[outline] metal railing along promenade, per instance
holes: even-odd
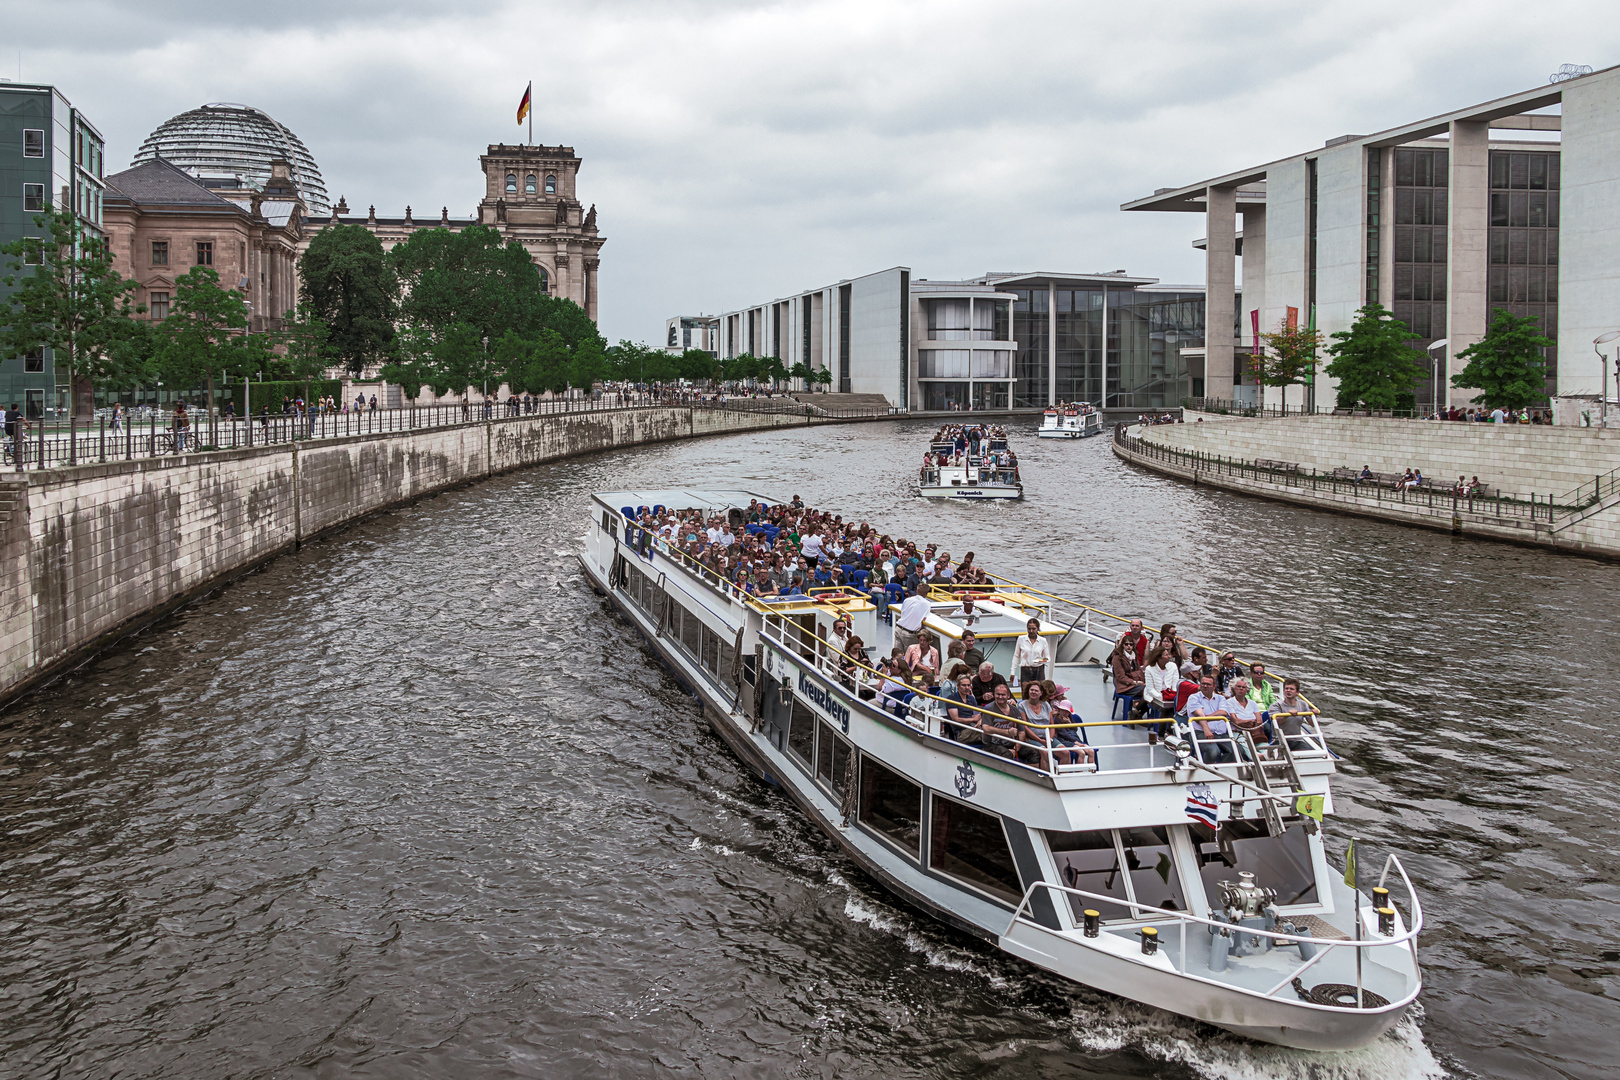
[[[1228,477],[1271,485],[1294,492],[1332,494],[1380,507],[1418,509],[1481,520],[1518,518],[1551,523],[1560,515],[1583,509],[1597,501],[1593,493],[1614,492],[1620,479],[1613,475],[1595,478],[1595,482],[1557,498],[1551,493],[1484,494],[1429,486],[1386,489],[1379,481],[1354,479],[1297,468],[1285,468],[1274,462],[1267,464],[1217,454],[1166,447],[1129,433],[1127,424],[1115,427],[1115,445],[1135,455],[1186,469],[1200,475]]]
[[[176,428],[174,415],[157,410],[115,420],[104,412],[96,418],[53,425],[33,420],[16,438],[6,437],[0,450],[0,467],[20,469],[56,468],[134,459],[197,454],[309,440],[396,433],[561,415],[667,407],[719,410],[736,413],[801,416],[809,420],[879,419],[891,413],[873,409],[828,415],[785,398],[731,398],[723,401],[698,395],[639,396],[628,400],[557,399],[523,403],[483,402],[354,411],[262,412],[250,418],[200,414],[189,414],[183,427]]]

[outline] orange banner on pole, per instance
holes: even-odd
[[[1289,331],[1294,331],[1298,329],[1299,308],[1290,306],[1286,308],[1286,326]]]

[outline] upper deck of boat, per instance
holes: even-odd
[[[1014,647],[1033,618],[1055,661],[1049,673],[1074,707],[1075,723],[1025,729],[1042,743],[1035,763],[1007,761],[1008,770],[1063,787],[1163,782],[1178,763],[1177,750],[1151,737],[1149,721],[1120,714],[1107,658],[1128,620],[992,574],[989,585],[934,587],[924,629],[936,638],[943,661],[950,645],[973,633],[979,650],[1002,677],[1015,684]],[[768,512],[776,501],[747,489],[683,489],[604,491],[594,496],[651,568],[673,570],[689,583],[689,591],[743,621],[751,613],[762,637],[883,713],[884,718],[949,741],[947,687],[906,686],[906,699],[898,702],[876,667],[899,643],[894,617],[899,603],[896,586],[880,597],[860,579],[811,588],[801,595],[774,597],[750,595],[701,559],[637,522],[644,513],[679,516],[699,511],[704,518],[746,516],[754,502]],[[1248,744],[1235,735],[1225,741],[1231,761],[1190,763],[1183,746],[1179,761],[1210,779],[1223,776],[1239,782],[1260,772],[1249,765],[1255,756],[1274,758],[1290,776],[1290,788],[1333,771],[1332,757],[1314,717],[1304,720],[1301,741]],[[1050,737],[1074,732],[1091,748],[1094,761],[1060,761]],[[835,619],[847,619],[861,639],[861,649],[851,656],[833,647],[826,630]],[[736,534],[745,541],[757,535],[763,547],[775,547],[786,531],[750,532],[746,521]],[[966,597],[975,599],[971,613],[963,610]]]

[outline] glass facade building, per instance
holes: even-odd
[[[1517,316],[1538,318],[1542,334],[1556,342],[1558,335],[1558,292],[1561,159],[1557,151],[1491,150],[1490,177],[1488,300],[1490,310],[1504,309]],[[1546,349],[1548,394],[1556,391],[1556,347]]]
[[[1054,402],[1083,401],[1105,408],[1141,409],[1178,407],[1194,390],[1196,362],[1182,351],[1203,349],[1205,292],[1197,287],[1162,286],[1148,279],[1130,279],[1112,275],[1051,276],[1019,275],[987,278],[986,282],[1014,295],[1012,336],[1017,343],[1012,406],[1035,408]]]

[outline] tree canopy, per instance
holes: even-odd
[[[1343,406],[1361,405],[1370,409],[1393,410],[1413,407],[1414,386],[1424,374],[1425,354],[1408,344],[1412,337],[1410,329],[1379,304],[1372,303],[1361,307],[1349,331],[1334,333],[1327,351],[1333,359],[1325,368],[1326,374],[1338,381],[1338,403]]]
[[[301,303],[327,327],[331,355],[354,374],[386,358],[395,335],[395,318],[399,289],[394,267],[374,233],[360,225],[335,225],[318,232],[299,261]]]
[[[1283,319],[1276,331],[1260,335],[1266,351],[1256,358],[1257,376],[1263,385],[1281,387],[1283,404],[1286,412],[1287,388],[1292,385],[1306,383],[1309,379],[1323,341],[1321,334],[1314,329],[1291,326]]]
[[[1540,332],[1537,318],[1517,316],[1498,308],[1483,340],[1456,354],[1458,358],[1467,361],[1462,371],[1451,377],[1452,386],[1461,389],[1477,389],[1482,392],[1471,400],[1488,408],[1519,409],[1546,403],[1544,350],[1556,344]]]

